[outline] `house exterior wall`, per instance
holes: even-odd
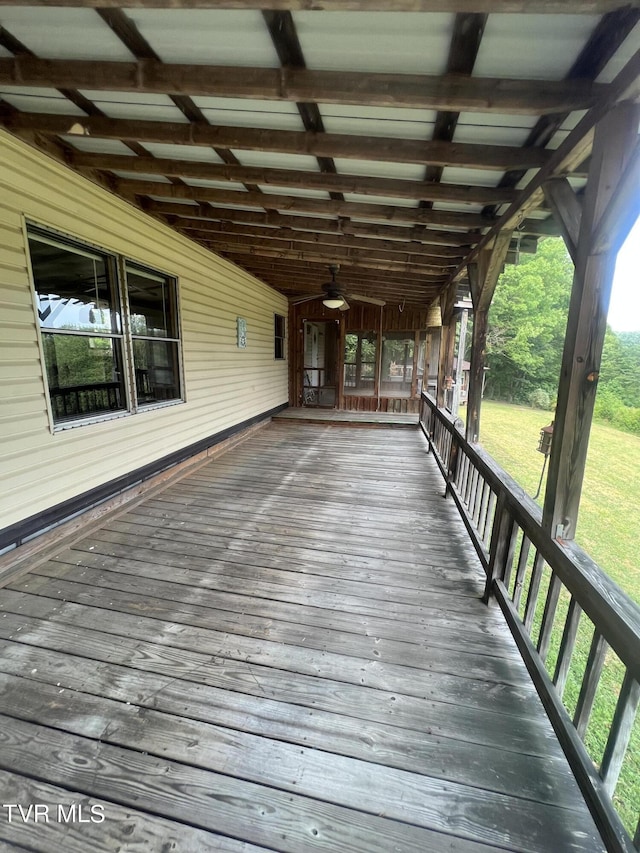
[[[6,527],[286,403],[287,399],[287,360],[274,359],[274,312],[287,316],[287,299],[233,264],[198,246],[110,193],[0,130],[0,483],[0,530]],[[40,354],[39,333],[25,237],[25,222],[42,226],[177,277],[178,283],[185,402],[57,431],[52,430],[47,403],[46,378]],[[237,348],[236,317],[243,317],[247,324],[247,349]]]

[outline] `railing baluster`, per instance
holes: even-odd
[[[480,487],[480,475],[478,470],[474,465],[472,483],[468,505],[469,516],[473,521],[475,516],[475,508],[477,503]]]
[[[526,572],[531,543],[527,536],[523,534],[519,557],[517,567],[514,583],[514,587],[512,599],[515,607],[519,610],[524,580]]]
[[[489,529],[492,524],[493,518],[495,514],[495,509],[497,497],[494,491],[490,487],[489,492],[489,496],[485,515],[483,523],[482,538],[486,545],[489,540]]]
[[[523,623],[526,631],[530,636],[534,619],[544,566],[544,559],[541,553],[537,550],[534,562],[528,592]]]
[[[640,685],[627,670],[621,689],[600,769],[600,774],[603,780],[605,789],[609,795],[613,796],[631,735],[636,714],[640,700]]]
[[[507,509],[505,496],[502,492],[499,497],[492,528],[490,554],[487,579],[483,601],[488,602],[494,580],[500,577],[508,586],[508,579],[513,558],[517,533],[517,528],[511,515]]]
[[[574,597],[571,597],[566,620],[553,678],[553,682],[561,698],[563,696],[571,661],[577,635],[578,628],[582,610]]]
[[[475,468],[467,456],[469,471],[467,478],[465,489],[464,498],[464,502],[469,509],[470,504],[473,485],[474,479],[477,472]]]
[[[483,513],[486,512],[486,505],[488,500],[489,486],[485,478],[480,476],[479,481],[480,490],[479,493],[479,500],[476,501],[474,516],[474,522],[479,532],[481,533],[482,525]]]
[[[460,495],[463,492],[469,467],[469,461],[467,455],[463,455],[458,466],[456,481],[456,486]]]
[[[583,740],[587,728],[606,655],[609,647],[602,635],[594,627],[594,634],[573,721],[579,735]]]
[[[474,489],[472,517],[475,523],[481,499],[485,483],[484,479],[478,469],[476,469],[477,475]]]
[[[547,594],[537,646],[538,652],[543,662],[546,662],[556,612],[560,593],[562,587],[562,583],[555,573],[552,574]]]

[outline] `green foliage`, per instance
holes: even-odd
[[[489,313],[487,341],[487,377],[486,396],[517,403],[527,403],[536,408],[552,408],[557,390],[573,275],[573,265],[560,238],[541,241],[536,255],[524,255],[519,266],[508,266],[499,281]],[[621,430],[640,435],[640,332],[616,333],[607,327],[601,363],[594,418],[606,421]]]
[[[616,392],[615,385],[599,388],[597,395],[594,414],[596,419],[607,422],[616,428],[640,436],[640,407],[625,406]]]
[[[519,266],[507,266],[499,281],[489,313],[487,343],[487,395],[501,399],[525,403],[529,394],[539,388],[553,396],[558,381],[573,274],[573,265],[561,239],[549,239],[541,242],[536,255],[524,255]]]
[[[549,392],[542,388],[538,388],[528,394],[528,403],[534,408],[549,410],[551,407],[551,398]]]

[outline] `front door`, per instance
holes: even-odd
[[[304,406],[335,408],[337,399],[337,363],[339,332],[339,325],[334,321],[324,321],[304,321],[304,349],[302,382]]]

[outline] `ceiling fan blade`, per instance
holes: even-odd
[[[303,297],[296,298],[294,299],[290,299],[290,304],[295,305],[300,304],[317,299],[321,298],[321,294],[314,294],[316,295],[311,295]]]
[[[345,298],[343,297],[344,300],[342,305],[341,305],[339,309],[340,311],[344,311],[349,310],[350,307]]]
[[[349,294],[348,297],[353,300],[356,301],[373,304],[374,305],[383,306],[387,303],[383,300],[378,298],[372,297],[356,294]]]

